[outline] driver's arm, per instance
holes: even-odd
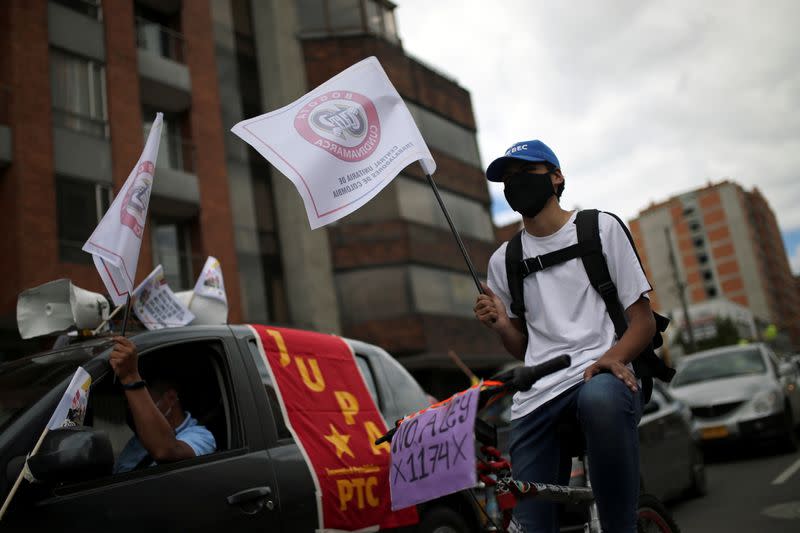
[[[195,452],[188,444],[176,438],[174,430],[155,404],[147,388],[143,387],[138,389],[126,390],[125,394],[133,417],[138,437],[142,445],[156,462],[170,462],[195,457]],[[141,380],[138,368],[138,355],[135,344],[125,337],[114,337],[115,343],[109,362],[123,385],[133,383]]]

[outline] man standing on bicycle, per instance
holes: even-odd
[[[515,479],[567,485],[572,458],[562,451],[557,427],[575,419],[585,436],[591,481],[604,533],[636,532],[636,512],[639,489],[639,461],[638,426],[643,403],[631,362],[651,341],[657,329],[646,293],[652,290],[619,219],[601,212],[598,221],[602,249],[629,326],[619,341],[601,295],[592,287],[580,257],[524,277],[525,317],[517,317],[510,311],[511,298],[505,264],[506,242],[489,259],[487,293],[479,296],[474,309],[477,319],[496,332],[510,354],[531,366],[565,353],[572,356],[572,366],[539,380],[531,390],[515,394],[512,410],[511,460]],[[578,243],[575,221],[576,213],[562,209],[559,203],[565,180],[554,152],[539,140],[517,143],[487,168],[487,179],[503,183],[509,206],[523,216],[522,258],[533,258]],[[558,513],[556,504],[525,498],[518,503],[515,513],[528,532],[558,532]]]

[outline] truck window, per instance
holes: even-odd
[[[180,407],[186,413],[185,422],[188,426],[178,426],[178,438],[190,425],[194,428],[181,439],[194,448],[201,448],[203,455],[230,449],[241,445],[238,424],[234,424],[235,413],[231,401],[231,389],[222,344],[216,341],[195,342],[175,344],[144,352],[140,356],[139,369],[151,395],[160,395],[156,389],[167,386],[176,389]],[[133,430],[134,422],[123,393],[114,379],[109,374],[92,386],[85,424],[106,431],[110,437],[116,461],[115,472],[144,469],[155,465],[135,438]],[[145,454],[136,461],[132,460],[134,455],[141,455],[142,450]],[[207,431],[213,436],[214,445],[209,442]]]
[[[406,369],[392,357],[389,356],[384,358],[387,375],[387,380],[391,387],[397,408],[403,416],[409,414],[414,413],[430,405],[425,393],[421,387]]]
[[[361,372],[364,377],[368,389],[375,403],[379,410],[381,409],[381,403],[377,389],[373,372],[367,359],[362,355],[356,354],[356,361]]]
[[[63,381],[68,381],[79,366],[107,348],[110,342],[104,340],[89,343],[59,351],[27,357],[0,365],[0,431]]]
[[[264,386],[275,423],[277,435],[279,439],[292,439],[292,436],[286,424],[274,386],[265,361],[258,348],[255,338],[248,339],[248,346],[259,373],[262,382]]]

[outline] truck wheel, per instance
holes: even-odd
[[[437,506],[425,512],[422,517],[418,530],[421,533],[470,533],[471,529],[462,516],[452,509],[444,506]]]

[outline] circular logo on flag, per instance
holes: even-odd
[[[132,184],[128,189],[123,200],[120,211],[121,223],[131,229],[137,237],[141,238],[143,233],[151,188],[153,179],[154,169],[153,163],[149,161],[144,161],[138,166],[136,175]]]
[[[306,141],[325,150],[342,161],[349,162],[356,162],[364,160],[372,154],[380,143],[381,133],[380,124],[377,111],[372,101],[364,95],[347,91],[331,91],[316,97],[304,105],[295,118],[295,128]]]

